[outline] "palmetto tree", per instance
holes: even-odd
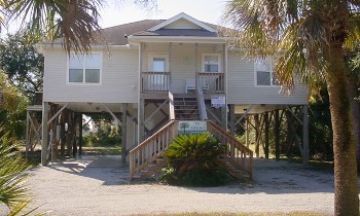
[[[359,206],[354,135],[352,130],[351,107],[350,103],[352,99],[348,97],[347,88],[349,73],[345,63],[346,46],[350,46],[360,38],[360,20],[358,14],[360,10],[360,0],[233,0],[228,3],[226,17],[232,22],[239,32],[235,34],[233,42],[237,44],[241,44],[248,54],[256,56],[274,55],[276,58],[275,75],[285,89],[292,89],[294,82],[294,74],[311,83],[318,80],[326,81],[329,96],[333,133],[334,166],[335,182],[335,215],[342,215],[346,216],[359,215]]]
[[[103,0],[8,0],[2,1],[0,0],[0,4],[3,14],[2,20],[6,22],[16,19],[23,19],[23,23],[27,23],[32,31],[35,31],[45,33],[47,39],[51,40],[57,38],[62,38],[63,40],[64,48],[68,51],[72,50],[79,51],[86,51],[90,48],[90,44],[94,39],[93,34],[100,29],[98,22],[99,15],[98,10],[101,7]]]
[[[88,51],[91,47],[91,43],[95,41],[107,43],[106,41],[102,41],[101,33],[99,34],[100,29],[99,22],[98,23],[100,17],[99,10],[104,4],[112,2],[114,3],[118,0],[0,0],[0,11],[2,12],[2,16],[0,16],[0,25],[18,18],[23,19],[24,23],[29,24],[32,31],[39,32],[46,35],[47,39],[52,40],[58,38],[62,38],[64,47],[68,52],[71,50],[83,52]],[[134,3],[145,8],[150,8],[156,5],[156,0],[133,0]]]

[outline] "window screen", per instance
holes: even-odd
[[[80,83],[84,82],[83,81],[83,70],[81,69],[69,69],[69,82]]]
[[[271,65],[268,59],[256,59],[254,67],[255,65],[256,76],[257,80],[256,81],[257,85],[259,85],[270,86],[272,81]]]
[[[88,83],[99,83],[100,81],[100,69],[86,69],[85,72],[85,82]]]
[[[204,72],[219,72],[219,61],[218,56],[205,56],[204,59]]]
[[[166,68],[166,62],[165,58],[153,58],[153,71],[156,72],[165,72]]]
[[[270,78],[270,72],[262,71],[257,71],[257,85],[271,85]]]

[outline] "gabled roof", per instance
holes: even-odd
[[[223,27],[203,22],[196,19],[184,13],[181,13],[169,19],[145,20],[124,24],[103,29],[98,32],[94,34],[95,44],[104,44],[104,42],[109,45],[124,45],[128,44],[128,40],[127,36],[174,36],[185,37],[189,36],[200,37],[218,37],[217,30]],[[196,28],[192,28],[182,29],[179,28],[175,29],[170,29],[168,26],[180,20],[185,20],[191,24],[196,26]],[[57,39],[51,43],[62,43],[62,39]]]
[[[107,28],[101,30],[101,37],[110,45],[124,45],[128,44],[127,36],[139,32],[143,31],[161,23],[165,20],[143,20],[131,23],[124,24]]]
[[[177,21],[182,19],[194,24],[198,26],[202,29],[207,31],[215,33],[216,31],[217,30],[208,25],[184,13],[181,13],[177,15],[169,19],[168,19],[161,23],[149,29],[148,31],[157,31]]]

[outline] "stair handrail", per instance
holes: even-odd
[[[209,119],[208,122],[208,131],[212,134],[223,143],[228,146],[227,150],[226,155],[229,156],[233,163],[235,163],[240,168],[245,171],[248,172],[250,178],[252,178],[253,170],[253,151],[248,148],[239,142],[236,138],[229,134],[222,128]]]
[[[196,86],[196,90],[198,106],[199,110],[200,120],[206,120],[208,119],[206,107],[203,91],[202,87],[201,87],[199,79],[196,81],[198,82]]]
[[[130,151],[129,152],[129,176],[131,180],[134,176],[134,175],[144,169],[146,165],[154,160],[165,150],[166,150],[173,138],[177,137],[177,129],[175,120],[171,120],[160,129],[152,135],[146,139],[137,146]]]

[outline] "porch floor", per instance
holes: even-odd
[[[47,167],[39,167],[32,170],[28,184],[33,198],[32,207],[40,206],[40,210],[52,210],[55,215],[122,215],[152,213],[213,212],[278,212],[301,211],[314,211],[329,214],[333,211],[333,177],[331,173],[322,172],[306,169],[297,164],[290,164],[283,161],[279,162],[260,160],[255,160],[254,175],[255,183],[234,183],[230,185],[219,187],[197,188],[190,188],[170,186],[153,183],[135,183],[129,184],[127,166],[122,166],[120,156],[85,156],[81,159],[66,161],[62,163],[54,163]]]

